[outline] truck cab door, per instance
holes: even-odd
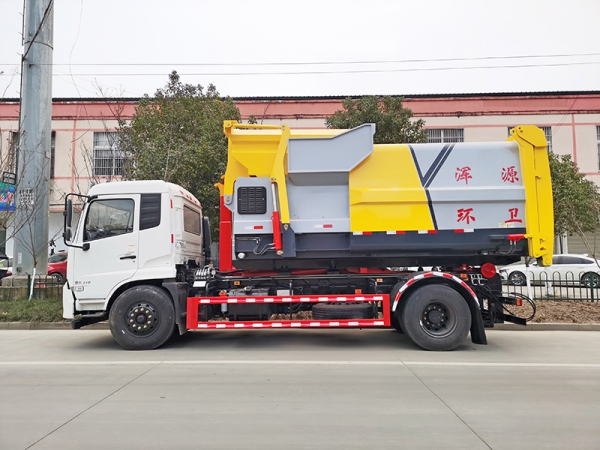
[[[121,196],[107,196],[91,201],[82,220],[83,224],[79,229],[81,236],[77,238],[86,248],[89,244],[88,250],[78,249],[74,252],[73,261],[69,260],[69,265],[73,265],[73,274],[72,285],[80,307],[85,311],[87,302],[89,308],[98,307],[114,289],[134,275],[138,268],[138,242],[139,228],[140,194]]]

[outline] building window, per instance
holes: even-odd
[[[547,150],[548,148],[548,152],[552,153],[553,152],[552,145],[552,127],[540,127],[543,131],[548,145]]]
[[[464,129],[427,129],[428,135],[427,143],[449,143],[464,142]]]
[[[598,126],[596,127],[597,135],[597,139],[598,157],[598,167],[600,172],[600,126]]]
[[[17,150],[19,141],[19,133],[11,131],[10,133],[9,140],[8,152],[6,161],[4,163],[5,167],[5,171],[16,173],[17,169],[17,160],[18,154]]]
[[[55,150],[56,132],[52,130],[51,135],[51,149],[50,170],[50,179],[54,178],[55,174]]]
[[[94,156],[93,160],[94,166],[94,176],[121,176],[124,160],[124,153],[119,149],[118,132],[94,132]]]

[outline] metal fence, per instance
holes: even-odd
[[[36,276],[33,282],[33,294],[32,298],[62,298],[62,293],[64,281],[57,281],[57,279],[52,276],[46,275]],[[31,288],[29,284],[28,289]]]
[[[524,274],[523,278],[517,277],[512,277],[512,279],[503,279],[503,292],[513,292],[525,295],[535,300],[563,300],[600,301],[600,275],[594,273],[552,272],[544,272],[540,273],[534,273]],[[529,287],[527,284],[527,278],[529,278]]]

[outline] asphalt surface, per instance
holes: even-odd
[[[392,449],[600,449],[600,332],[554,331],[488,331],[489,346],[478,346],[467,341],[454,352],[426,352],[415,347],[408,339],[392,330],[229,330],[189,333],[158,350],[143,352],[122,351],[107,330],[8,330],[0,332],[0,449],[7,449],[301,449]]]

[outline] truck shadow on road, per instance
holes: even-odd
[[[424,351],[417,346],[406,336],[393,330],[366,330],[263,330],[247,331],[239,330],[195,331],[189,332],[181,336],[177,333],[159,350],[195,350],[199,352],[263,350],[313,351],[400,350],[420,352]],[[110,331],[79,341],[76,347],[110,351],[122,349],[111,336]],[[469,337],[455,351],[462,352],[486,347],[472,344]]]

